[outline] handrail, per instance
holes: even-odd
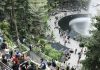
[[[3,67],[7,70],[14,70],[2,62],[0,60],[0,66]]]

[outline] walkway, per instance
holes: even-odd
[[[49,22],[48,20],[48,24],[50,27],[50,31],[52,32],[53,31],[55,39],[56,42],[60,42],[60,44],[64,45],[64,41],[63,40],[60,36],[59,34],[59,30],[57,29],[55,29],[55,25],[54,22],[56,21],[55,17],[56,16],[51,16]],[[81,48],[79,46],[79,42],[76,41],[72,39],[70,40],[70,44],[67,43],[66,46],[67,47],[73,50],[77,49],[77,52],[80,52],[81,50]],[[78,56],[78,55],[73,53],[72,55],[71,53],[71,59],[67,61],[69,62],[67,63],[70,63],[70,67],[75,66],[77,66]],[[58,16],[58,20],[59,19],[65,15],[62,13],[58,15],[55,15]],[[82,59],[85,59],[85,57],[86,56],[82,55]],[[78,68],[77,70],[79,70]]]

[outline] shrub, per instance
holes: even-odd
[[[8,22],[4,20],[4,21],[0,23],[0,29],[4,30],[8,30],[9,28],[9,23]]]
[[[53,48],[52,48],[50,44],[47,44],[44,49],[44,53],[53,59],[58,60],[59,60],[62,54],[62,53],[58,51]]]

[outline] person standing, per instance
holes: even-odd
[[[56,64],[55,60],[52,59],[52,64],[51,62],[52,70],[56,70]]]
[[[77,53],[77,49],[75,49],[75,55]]]
[[[7,58],[6,60],[5,55],[2,55],[2,60],[1,58],[2,63],[0,64],[1,66],[1,70],[5,70],[6,69],[6,65],[5,67],[4,64],[7,65],[8,63],[7,62]]]
[[[59,33],[60,34],[61,33],[61,29],[59,28],[58,27]]]
[[[64,60],[64,63],[61,64],[61,70],[65,70],[66,69],[66,65]]]
[[[69,44],[70,44],[70,37],[69,35],[67,39]]]
[[[66,70],[70,70],[70,64],[69,62],[66,68]]]
[[[75,70],[73,66],[72,66],[71,70]]]
[[[30,43],[29,48],[31,52],[32,50],[32,45]]]
[[[46,65],[43,59],[41,59],[41,61],[40,70],[45,70],[46,69]]]
[[[6,60],[5,55],[2,55],[2,57],[1,61],[5,64],[7,65],[7,58]]]
[[[9,49],[5,49],[5,55],[7,59],[10,59]]]
[[[11,59],[13,55],[13,50],[12,49],[9,51],[10,57]]]
[[[56,16],[55,19],[58,20],[58,16]]]
[[[7,43],[6,45],[5,40],[1,45],[1,49],[7,49]]]
[[[13,63],[12,68],[14,70],[19,70],[19,64]]]
[[[54,23],[56,28],[57,25],[56,22],[57,24],[56,20]]]
[[[28,66],[27,70],[36,70],[34,64],[31,62],[29,68]]]

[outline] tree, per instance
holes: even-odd
[[[19,38],[18,27],[17,24],[16,19],[15,15],[16,17],[15,10],[15,0],[11,0],[11,24],[12,22],[15,26],[14,25],[16,34],[17,41],[16,41],[19,47],[19,41],[20,43]]]
[[[0,15],[4,16],[3,15],[6,17],[2,17],[2,20],[4,20],[4,19],[10,24],[9,29],[10,29],[9,31],[9,35],[10,39],[14,40],[13,41],[18,43],[19,40],[24,37],[25,38],[27,39],[25,40],[31,41],[32,38],[31,37],[33,34],[36,38],[37,35],[37,37],[41,37],[45,36],[45,33],[47,29],[47,25],[48,13],[47,0],[41,0],[43,1],[39,0],[4,0],[0,1]]]
[[[89,6],[88,6],[90,2],[90,0],[48,0],[48,3],[50,7],[50,10],[53,11],[51,9],[56,10],[54,9],[58,9],[63,10],[63,9],[73,11],[79,11],[83,9],[85,10],[89,10],[88,9]]]
[[[28,10],[28,4],[27,0],[19,0],[21,1],[17,0],[11,0],[7,1],[9,0],[4,0],[1,4],[5,15],[6,16],[5,20],[7,20],[10,24],[9,36],[10,36],[12,40],[13,38],[14,42],[16,42],[19,46],[20,41],[20,37],[21,37],[27,33],[25,32],[29,30],[27,29],[28,27],[28,21],[27,20],[31,19],[29,18],[30,14]],[[5,4],[2,5],[3,2]]]
[[[93,31],[93,36],[88,40],[86,45],[88,49],[87,53],[86,54],[86,58],[84,62],[83,60],[83,65],[85,68],[85,70],[100,70],[100,17],[96,17],[97,22],[93,25],[96,27],[96,30]]]

